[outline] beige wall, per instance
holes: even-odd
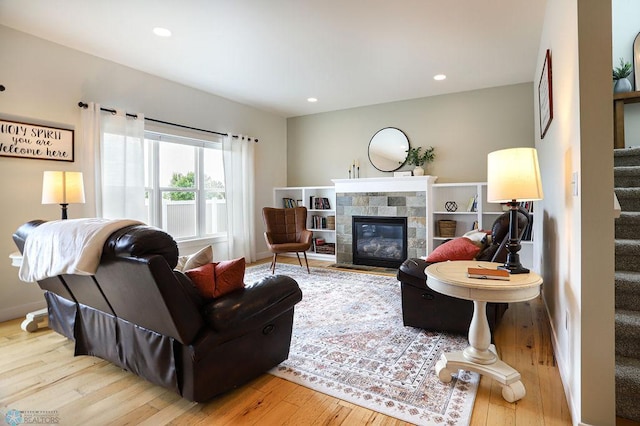
[[[599,0],[572,0],[560,2],[548,2],[538,58],[536,81],[542,66],[546,49],[551,49],[552,61],[554,117],[547,135],[541,140],[536,126],[536,141],[543,180],[544,198],[538,205],[542,220],[536,222],[540,267],[544,279],[543,294],[550,315],[556,356],[575,424],[611,425],[615,422],[614,342],[613,183],[611,57],[611,2]],[[573,194],[571,181],[575,172],[577,177],[578,195]]]
[[[42,294],[37,285],[21,283],[17,278],[17,269],[10,266],[9,254],[16,250],[10,236],[20,224],[32,219],[59,219],[60,206],[40,204],[42,174],[43,170],[78,170],[84,172],[87,197],[87,204],[70,206],[70,217],[86,217],[94,215],[92,187],[93,170],[90,159],[86,158],[80,130],[80,110],[77,106],[78,101],[93,101],[109,107],[117,107],[132,112],[141,112],[149,117],[206,129],[251,135],[260,139],[256,147],[256,205],[270,205],[272,201],[272,187],[286,185],[286,122],[284,118],[171,82],[0,26],[0,50],[3,58],[0,84],[6,86],[6,91],[0,93],[0,118],[75,128],[76,161],[72,163],[0,157],[0,197],[4,202],[0,232],[0,321],[17,317],[32,309],[44,306]],[[258,214],[255,223],[258,234],[257,252],[267,251],[261,234],[262,220]],[[215,247],[218,259],[226,256],[221,247]]]
[[[288,186],[331,185],[331,179],[348,178],[348,168],[356,158],[360,165],[360,177],[392,176],[392,174],[378,171],[369,163],[367,151],[370,139],[380,129],[386,127],[397,127],[406,133],[412,146],[435,146],[436,158],[427,169],[427,173],[438,177],[438,182],[486,181],[486,154],[494,150],[519,146],[534,146],[532,83],[514,85],[396,102],[292,118],[287,120],[288,143],[287,161],[288,165]],[[405,166],[402,170],[409,170],[413,167]]]

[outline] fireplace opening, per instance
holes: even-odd
[[[394,268],[398,268],[407,257],[407,217],[352,216],[352,244],[353,264]]]

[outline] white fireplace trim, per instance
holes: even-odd
[[[419,191],[430,192],[430,187],[436,180],[438,176],[412,176],[410,177],[383,177],[371,178],[349,179],[331,179],[334,183],[336,193],[352,193],[375,192],[408,192]]]

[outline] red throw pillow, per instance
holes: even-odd
[[[215,276],[215,287],[213,296],[218,297],[238,289],[244,288],[245,258],[243,257],[234,260],[224,261],[217,263],[214,270]]]
[[[215,267],[214,263],[209,263],[202,266],[185,271],[185,273],[192,281],[202,296],[206,298],[213,298],[215,291],[215,275],[214,271]]]
[[[463,237],[459,237],[446,242],[435,248],[429,255],[426,260],[428,262],[440,262],[450,260],[473,260],[480,250],[480,248],[473,243],[470,239]]]

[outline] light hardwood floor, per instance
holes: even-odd
[[[33,333],[23,332],[20,328],[21,319],[0,323],[0,412],[5,413],[8,409],[48,411],[55,411],[61,424],[124,425],[130,424],[217,425],[255,424],[264,425],[363,425],[407,425],[407,423],[308,389],[268,374],[263,375],[244,386],[204,404],[191,403],[171,392],[151,384],[100,359],[86,356],[73,357],[73,345],[63,337],[45,328]],[[571,420],[551,345],[548,322],[541,299],[512,304],[506,313],[495,335],[495,342],[501,358],[519,370],[528,395],[516,403],[503,401],[499,384],[485,377],[481,379],[471,421],[471,425],[571,425]],[[311,266],[327,266],[326,262],[310,261]],[[296,259],[282,259],[288,263]]]

